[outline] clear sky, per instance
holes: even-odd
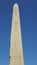
[[[19,6],[20,12],[20,17],[22,32],[22,36],[23,48],[24,58],[24,62],[25,64],[23,65],[37,65],[37,0],[0,0],[0,65],[9,65],[9,57],[10,43],[10,38],[11,28],[12,16],[12,12],[14,3],[16,3],[17,2]]]

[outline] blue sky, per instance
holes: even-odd
[[[12,16],[13,7],[14,3],[16,3],[17,2],[19,6],[20,12],[20,19],[21,23],[22,35],[23,48],[24,58],[24,62],[25,64],[23,65],[37,65],[37,0],[0,0],[0,65],[9,65],[9,57],[10,43],[10,36],[11,30]]]

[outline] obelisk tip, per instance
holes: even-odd
[[[15,2],[14,6],[18,6],[17,2],[16,4]]]
[[[15,2],[14,7],[18,7],[18,4],[16,3]]]

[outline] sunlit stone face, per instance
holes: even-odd
[[[20,23],[19,10],[19,8],[17,4],[16,3],[13,7],[13,14],[12,23],[11,34],[10,47],[10,65],[24,65],[23,60],[22,45],[21,32]]]

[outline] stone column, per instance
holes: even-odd
[[[9,65],[24,65],[23,54],[22,45],[22,41],[21,30],[20,21],[19,8],[17,3],[15,4],[14,4],[13,8],[12,21],[11,33],[10,44],[10,55],[9,59],[10,57],[10,61]]]

